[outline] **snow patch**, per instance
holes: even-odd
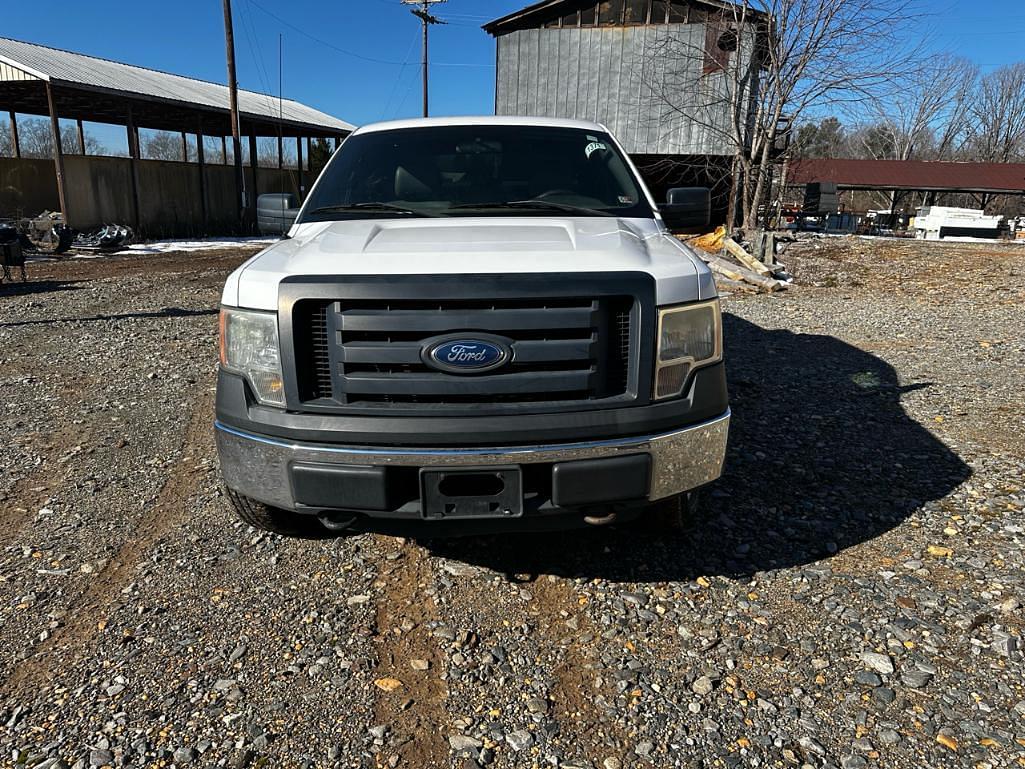
[[[177,239],[133,244],[124,249],[116,251],[103,253],[85,253],[77,254],[75,258],[84,258],[88,259],[114,255],[138,255],[161,254],[176,252],[193,252],[233,248],[241,246],[266,247],[278,242],[281,238],[273,237],[224,237],[222,238],[192,239]]]

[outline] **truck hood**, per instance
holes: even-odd
[[[706,266],[684,244],[661,229],[656,220],[595,217],[468,218],[356,220],[302,224],[293,228],[290,239],[285,239],[256,255],[228,278],[222,301],[227,305],[270,310],[277,309],[278,283],[287,276],[525,273],[551,273],[637,271],[650,273],[656,280],[658,304],[664,304],[708,298],[716,293]]]

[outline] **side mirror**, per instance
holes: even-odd
[[[711,210],[710,189],[702,187],[693,187],[687,188],[682,187],[668,189],[667,202],[660,207],[660,212],[667,227],[674,232],[703,232],[709,225]]]

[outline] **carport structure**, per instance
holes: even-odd
[[[27,163],[19,148],[16,113],[48,116],[52,132],[53,176],[60,208],[67,223],[79,227],[107,221],[131,221],[138,228],[160,231],[233,227],[240,220],[238,183],[229,166],[205,162],[203,137],[220,137],[224,159],[228,158],[225,137],[232,135],[227,86],[11,39],[0,38],[0,111],[10,114],[14,158],[0,159],[8,163]],[[256,191],[283,191],[283,143],[287,139],[296,141],[299,179],[296,191],[301,196],[307,184],[303,177],[303,150],[309,158],[311,137],[332,140],[335,145],[353,130],[353,125],[295,101],[250,91],[238,90],[240,134],[248,137],[250,164],[243,181],[247,207],[255,208]],[[184,161],[187,134],[196,134],[196,163],[147,160],[140,158],[139,127],[182,134]],[[83,121],[124,125],[127,131],[129,158],[84,156]],[[70,168],[60,137],[60,119],[76,120],[82,154],[74,157],[74,168]],[[173,222],[150,211],[150,195],[160,202],[173,189],[189,198],[189,206],[177,206]],[[278,137],[278,169],[258,168],[257,141],[257,137]],[[4,180],[8,187],[23,177],[15,167],[13,177]]]
[[[1025,163],[1000,163],[843,159],[802,159],[793,161],[788,174],[788,186],[801,186],[815,182],[836,182],[838,190],[867,191],[882,191],[900,193],[922,193],[928,206],[935,204],[936,195],[942,193],[966,193],[976,195],[983,209],[996,195],[1016,195],[1025,197]]]

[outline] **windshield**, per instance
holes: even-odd
[[[581,129],[534,126],[487,125],[483,126],[429,126],[370,132],[349,137],[324,171],[299,220],[303,222],[364,218],[395,218],[425,216],[537,216],[540,211],[549,215],[651,217],[652,212],[625,160],[606,133]]]

